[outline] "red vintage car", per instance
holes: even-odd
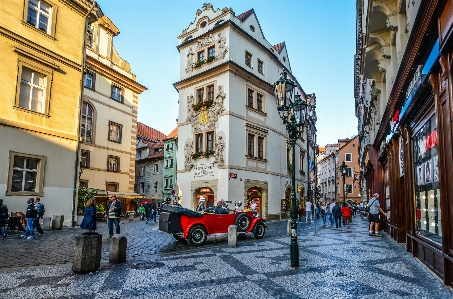
[[[266,227],[264,218],[254,216],[252,211],[228,211],[228,213],[211,213],[207,212],[201,213],[190,210],[185,208],[169,206],[165,206],[160,214],[159,225],[159,230],[173,235],[176,240],[187,240],[190,245],[195,246],[199,246],[204,244],[208,235],[221,234],[227,234],[229,225],[236,225],[238,233],[252,233],[256,239],[260,239],[264,237]]]

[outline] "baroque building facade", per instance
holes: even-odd
[[[170,198],[172,201],[176,199],[179,200],[179,191],[177,187],[177,164],[178,142],[178,128],[176,128],[163,140],[164,144],[164,154],[163,177],[163,194],[164,198]]]
[[[0,135],[2,141],[0,147],[0,193],[11,211],[25,212],[26,198],[38,196],[42,198],[41,202],[46,205],[46,215],[64,215],[64,226],[74,224],[77,199],[76,187],[79,173],[77,165],[79,134],[78,126],[81,98],[81,82],[83,73],[85,28],[88,24],[103,16],[101,9],[92,0],[56,1],[28,0],[21,1],[6,0],[1,2],[2,16],[0,23],[0,72],[2,79],[1,89]]]
[[[319,177],[318,181],[319,191],[324,199],[327,201],[335,198],[337,193],[337,186],[336,184],[337,180],[338,148],[338,144],[326,144],[324,152],[318,163],[318,169]]]
[[[96,196],[99,203],[107,203],[108,193],[115,193],[118,199],[122,201],[125,210],[134,210],[134,204],[132,200],[138,196],[134,191],[138,100],[139,95],[148,88],[137,82],[136,75],[132,73],[129,63],[120,57],[114,46],[113,39],[119,34],[119,30],[107,16],[103,16],[90,24],[87,32],[86,59],[83,82],[83,101],[81,109],[80,132],[81,139],[80,160],[82,171],[79,184],[97,190]]]
[[[357,1],[357,51],[355,57],[355,105],[358,122],[360,178],[362,189],[362,198],[365,202],[373,193],[379,193],[381,206],[389,216],[383,222],[383,229],[398,242],[405,243],[408,251],[448,285],[453,285],[453,235],[452,224],[453,202],[452,198],[453,190],[451,166],[453,162],[452,133],[452,116],[453,6],[452,1],[434,0],[399,0],[373,1]]]
[[[232,207],[233,201],[241,201],[246,205],[252,198],[258,201],[260,214],[269,219],[276,219],[286,214],[282,209],[291,192],[291,173],[288,159],[290,148],[286,131],[278,114],[274,97],[273,85],[282,71],[286,71],[291,79],[295,80],[297,92],[307,99],[308,97],[292,74],[285,42],[273,46],[265,39],[256,15],[253,9],[236,16],[233,10],[228,8],[214,10],[211,4],[205,4],[196,13],[195,20],[180,34],[178,49],[180,53],[180,80],[174,84],[179,92],[178,151],[177,180],[183,206],[194,209],[201,198],[205,199],[206,206],[211,206],[223,199]],[[305,141],[308,130],[304,130],[304,136],[296,143],[296,183],[301,191],[298,198],[307,190],[308,174],[304,172],[303,161],[307,159]],[[317,117],[313,112],[313,121]],[[317,133],[313,129],[312,136]]]

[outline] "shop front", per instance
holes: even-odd
[[[214,201],[214,193],[212,189],[208,187],[201,187],[197,189],[196,189],[194,193],[194,197],[195,203],[194,201],[193,205],[197,206],[200,201],[203,204],[205,209],[210,207],[214,207],[216,204]]]

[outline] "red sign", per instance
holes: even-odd
[[[237,173],[231,173],[230,171],[229,176],[231,178],[237,179]]]
[[[211,192],[211,189],[209,188],[200,188],[200,192]]]

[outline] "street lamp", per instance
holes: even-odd
[[[345,189],[346,189],[345,186],[345,177],[347,173],[347,167],[345,163],[345,161],[344,160],[339,168],[341,173],[341,174],[343,178],[343,202],[346,202]]]
[[[294,91],[296,84],[291,80],[287,78],[287,74],[284,70],[280,75],[280,79],[274,84],[274,92],[277,104],[277,110],[287,130],[292,151],[292,165],[291,169],[292,175],[291,216],[291,238],[290,251],[291,267],[299,267],[299,248],[297,240],[297,215],[296,200],[295,177],[295,146],[297,139],[299,139],[301,135],[302,129],[305,123],[305,117],[307,102],[298,94],[294,96]]]

